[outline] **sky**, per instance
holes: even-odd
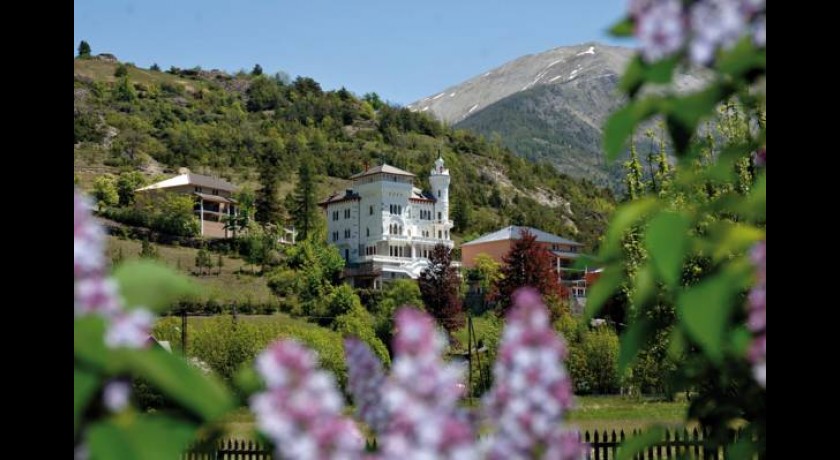
[[[241,69],[250,71],[257,62],[269,75],[282,70],[293,78],[298,75],[312,77],[326,89],[345,87],[358,95],[373,91],[392,103],[406,105],[524,55],[542,52],[557,47],[593,41],[614,44],[629,44],[609,38],[605,30],[622,16],[628,0],[340,0],[167,0],[74,0],[74,54],[81,39],[88,41],[94,54],[109,53],[145,69],[156,62],[162,69],[200,67],[234,72]]]

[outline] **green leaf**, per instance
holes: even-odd
[[[88,315],[74,319],[74,355],[75,359],[93,368],[104,368],[108,362],[109,351],[104,344],[103,340],[105,329],[105,324],[103,318],[95,315]]]
[[[645,65],[640,56],[637,55],[629,62],[623,74],[619,83],[619,89],[628,94],[632,99],[644,83],[645,77]]]
[[[634,30],[634,25],[632,19],[629,17],[627,17],[612,25],[609,30],[610,34],[617,37],[629,37],[633,36]]]
[[[667,211],[659,214],[652,219],[645,235],[645,243],[653,265],[662,280],[670,287],[676,287],[681,277],[683,261],[689,244],[689,231],[691,222],[684,214]]]
[[[74,435],[78,432],[79,424],[82,416],[91,398],[96,392],[98,388],[98,378],[94,373],[77,368],[74,368]]]
[[[631,136],[637,125],[655,113],[659,107],[661,99],[652,97],[631,102],[615,112],[609,117],[604,125],[604,148],[609,162],[615,160],[623,148],[628,138]]]
[[[637,55],[629,63],[623,75],[619,84],[619,88],[633,98],[645,83],[664,84],[670,83],[673,73],[679,61],[678,56],[660,60],[650,64],[644,62],[641,57]]]
[[[718,103],[725,98],[728,94],[719,83],[714,83],[704,89],[681,97],[669,98],[664,105],[668,127],[678,154],[683,154],[687,150],[690,139],[694,134],[700,121],[705,117],[713,114]]]
[[[670,82],[672,78],[675,69],[680,60],[679,56],[675,54],[675,56],[657,61],[647,66],[645,74],[646,80],[652,83],[661,84],[666,84]]]
[[[648,447],[653,445],[658,442],[662,441],[664,430],[661,426],[654,426],[636,436],[630,437],[621,444],[617,452],[616,460],[632,460],[638,454],[642,452]]]
[[[677,328],[673,328],[671,332],[667,350],[668,356],[676,362],[681,362],[684,356],[682,356],[686,349],[686,343],[684,335],[681,329]]]
[[[722,348],[725,329],[737,288],[727,274],[718,274],[699,283],[684,291],[679,297],[677,309],[681,324],[688,333],[690,337],[697,341],[708,357],[718,364],[722,358]]]
[[[731,254],[740,253],[751,247],[757,242],[764,239],[766,234],[764,230],[749,225],[725,222],[720,222],[710,229],[710,241],[713,245],[713,260],[717,262],[729,257]]]
[[[747,197],[738,209],[742,214],[761,220],[766,219],[766,173],[762,173],[756,180]]]
[[[744,326],[741,326],[732,331],[731,338],[732,347],[734,354],[745,356],[747,353],[753,339],[752,333]]]
[[[263,390],[265,386],[262,380],[252,366],[246,366],[239,370],[235,378],[236,386],[246,394],[252,394]]]
[[[639,308],[646,304],[653,296],[656,292],[656,287],[654,271],[650,263],[645,263],[637,272],[635,276],[634,288],[632,296],[633,304],[638,308]]]
[[[623,275],[620,269],[616,266],[609,266],[603,271],[598,279],[588,290],[584,315],[585,322],[597,314],[606,301],[610,298],[620,285],[623,279]]]
[[[642,347],[648,340],[653,330],[651,321],[646,318],[635,320],[620,337],[620,344],[618,361],[619,373],[623,374],[635,359]]]
[[[119,361],[126,370],[131,371],[134,375],[147,379],[153,386],[185,407],[207,420],[212,420],[233,408],[234,402],[232,396],[223,385],[214,378],[204,375],[198,370],[188,365],[182,358],[157,347],[144,350],[120,350]]]
[[[659,204],[655,198],[650,197],[646,197],[638,200],[631,201],[623,205],[615,211],[606,232],[604,241],[601,251],[601,256],[605,259],[609,259],[619,254],[621,250],[621,241],[625,234],[630,228],[657,208]]]
[[[716,66],[721,73],[732,77],[738,80],[752,70],[766,70],[766,52],[758,50],[749,37],[744,37],[735,46],[728,50],[722,51],[717,59]]]
[[[188,422],[164,416],[140,415],[132,418],[105,421],[92,426],[89,431],[88,444],[92,460],[108,460],[112,459],[129,460],[144,460],[179,459],[195,436],[197,430],[197,426]]]
[[[142,306],[157,311],[164,310],[180,297],[193,293],[195,289],[191,282],[186,277],[174,270],[158,263],[146,260],[136,260],[123,263],[115,270],[114,275],[120,286],[120,292],[128,308],[133,308]]]

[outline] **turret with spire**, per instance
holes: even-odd
[[[450,177],[449,170],[444,165],[444,161],[439,152],[439,158],[434,162],[434,167],[430,172],[429,180],[432,190],[431,190],[437,200],[435,208],[437,212],[440,212],[441,216],[440,220],[447,223],[449,219],[449,195]]]

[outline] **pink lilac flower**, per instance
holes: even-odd
[[[546,452],[546,458],[567,459],[583,459],[585,448],[578,442],[576,433],[563,430],[564,413],[572,407],[572,384],[563,364],[567,351],[564,343],[551,326],[548,312],[542,301],[538,292],[530,288],[523,288],[514,293],[514,306],[508,316],[494,370],[494,386],[484,400],[485,417],[496,422],[497,429],[489,442],[489,459],[532,458],[542,451]]]
[[[105,275],[104,254],[104,232],[91,215],[91,204],[78,191],[74,191],[74,311],[76,316],[95,314],[102,316],[106,321],[107,326],[105,342],[109,347],[122,347],[141,348],[145,346],[149,337],[154,318],[152,313],[141,308],[125,311],[116,283]]]
[[[92,206],[87,198],[82,196],[79,192],[75,190],[74,195],[74,272],[76,277],[85,276],[103,271],[104,265],[104,258],[103,251],[104,233],[100,226],[96,224],[91,215]]]
[[[282,340],[273,344],[257,358],[257,369],[267,385],[266,391],[254,395],[250,400],[251,409],[256,415],[259,428],[273,440],[281,457],[291,459],[361,459],[363,444],[351,421],[342,417],[343,401],[331,374],[317,368],[315,354],[293,340]]]
[[[118,293],[118,286],[113,280],[97,276],[93,276],[76,281],[75,292],[74,307],[76,316],[95,313],[107,317],[111,317],[121,311],[121,303]]]
[[[651,62],[659,60],[669,56],[681,49],[686,39],[686,18],[679,0],[656,0],[647,2],[646,6],[637,6],[638,12],[635,23],[636,27],[635,34],[640,41],[642,57],[647,61]]]
[[[366,344],[355,338],[349,338],[344,341],[345,352],[348,369],[348,384],[350,392],[353,396],[359,418],[368,425],[377,433],[381,434],[385,432],[388,420],[388,414],[382,399],[382,388],[385,381],[385,375],[381,364]]]
[[[121,411],[128,406],[129,400],[131,393],[131,387],[130,383],[123,380],[114,380],[107,383],[104,389],[103,396],[103,401],[106,408],[112,412],[117,412]]]
[[[693,63],[700,65],[705,65],[711,62],[718,47],[729,48],[746,32],[748,20],[744,13],[739,0],[703,0],[693,4],[690,11],[690,23],[693,34],[689,47],[689,54]]]
[[[753,373],[756,380],[761,386],[766,388],[766,240],[757,244],[752,250],[750,256],[752,261],[756,268],[757,282],[753,287],[748,297],[748,310],[747,328],[754,333],[754,340],[748,352],[748,358],[753,365]]]
[[[475,438],[467,414],[458,408],[458,401],[464,391],[457,385],[463,376],[460,368],[452,364],[445,364],[440,356],[446,340],[436,331],[433,319],[424,313],[411,308],[401,308],[396,314],[397,331],[394,343],[396,354],[391,373],[384,386],[384,399],[390,419],[386,432],[381,441],[382,459],[467,459],[476,458]]]
[[[752,35],[753,41],[756,46],[762,47],[766,47],[766,15],[762,14],[754,23],[752,27]]]
[[[139,308],[130,311],[120,313],[110,318],[110,323],[105,336],[105,343],[110,347],[144,348],[148,343],[150,332],[154,322],[154,315],[146,309]]]

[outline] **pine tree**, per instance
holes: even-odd
[[[314,170],[311,160],[307,158],[302,161],[299,170],[299,179],[297,187],[294,193],[294,206],[292,213],[294,224],[300,239],[306,239],[308,235],[314,226],[317,212],[316,181]]]
[[[160,72],[161,70],[158,64],[157,63],[153,63],[151,67],[150,66],[150,70],[156,72]]]
[[[509,252],[503,258],[502,278],[498,283],[498,316],[504,316],[511,304],[512,294],[519,288],[528,286],[537,289],[544,297],[559,296],[563,293],[555,270],[553,256],[544,247],[537,243],[536,236],[526,229],[521,232],[520,239],[514,242]]]
[[[257,63],[252,70],[251,75],[254,76],[259,76],[263,75],[263,68]]]
[[[418,281],[422,298],[427,310],[449,334],[464,326],[465,319],[458,293],[460,283],[456,269],[451,264],[451,249],[439,243],[433,248],[430,258],[430,265],[422,271]]]
[[[472,214],[470,204],[466,202],[463,198],[457,198],[453,203],[452,215],[455,227],[460,233],[464,233],[467,228],[471,225]]]
[[[259,171],[261,187],[256,193],[255,206],[255,220],[264,225],[271,224],[275,225],[282,222],[284,213],[283,208],[278,197],[278,185],[280,174],[279,161],[277,157],[272,155],[266,158],[261,162]]]
[[[79,45],[78,48],[78,57],[83,59],[90,58],[91,56],[91,48],[89,44],[84,40],[82,40]]]

